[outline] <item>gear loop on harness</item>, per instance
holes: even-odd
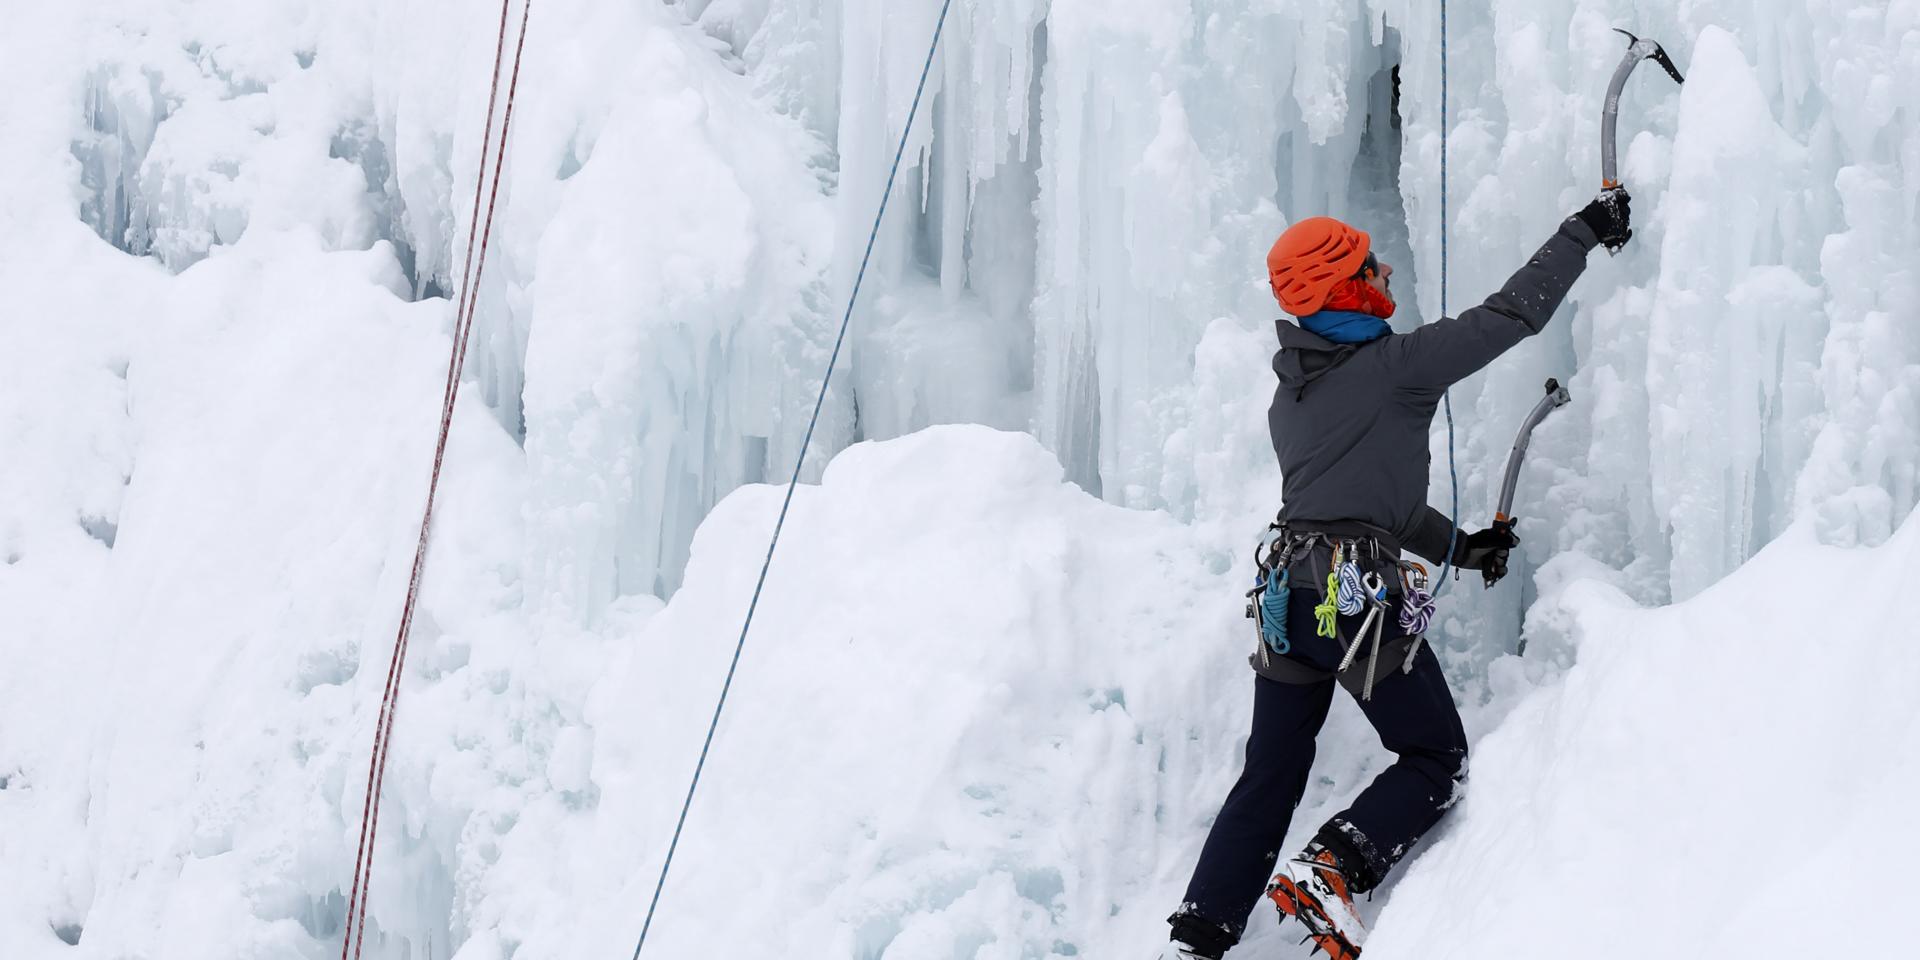
[[[1403,629],[1390,639],[1385,634],[1394,611],[1404,626],[1409,601],[1430,612],[1433,604],[1425,565],[1401,557],[1401,548],[1387,531],[1357,522],[1303,520],[1291,523],[1277,519],[1263,530],[1255,543],[1256,581],[1247,593],[1246,616],[1256,622],[1255,668],[1268,677],[1292,683],[1308,683],[1337,677],[1358,699],[1370,699],[1385,658],[1387,672],[1403,664],[1422,639]],[[1338,666],[1327,672],[1288,657],[1293,650],[1287,634],[1293,566],[1311,557],[1316,574],[1312,587],[1323,593],[1314,607],[1317,635],[1334,641],[1341,652]],[[1340,617],[1364,615],[1349,643]],[[1325,581],[1317,581],[1319,549],[1327,550]],[[1357,667],[1364,651],[1369,660],[1364,671]]]

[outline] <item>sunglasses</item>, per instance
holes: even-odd
[[[1379,274],[1379,263],[1374,253],[1368,252],[1359,270],[1355,275],[1355,279],[1364,280]]]

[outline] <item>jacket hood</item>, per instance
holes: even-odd
[[[1284,318],[1276,318],[1275,325],[1280,347],[1273,359],[1272,366],[1282,386],[1297,393],[1351,356],[1358,345],[1335,343],[1304,329]]]

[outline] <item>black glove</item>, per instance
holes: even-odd
[[[1616,252],[1623,247],[1632,236],[1630,225],[1630,197],[1624,187],[1614,187],[1602,191],[1593,201],[1574,215],[1589,227],[1608,249]]]
[[[1497,520],[1492,527],[1467,535],[1456,542],[1453,559],[1454,565],[1460,568],[1478,570],[1482,572],[1487,587],[1491,587],[1507,574],[1508,552],[1521,542],[1507,522]]]

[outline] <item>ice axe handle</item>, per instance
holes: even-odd
[[[1511,528],[1514,522],[1511,512],[1519,475],[1534,429],[1554,410],[1570,402],[1570,393],[1555,379],[1548,379],[1545,385],[1545,394],[1525,419],[1516,437],[1506,466],[1494,523]]]
[[[1602,160],[1602,191],[1611,190],[1622,186],[1617,167],[1617,153],[1616,134],[1619,101],[1627,79],[1641,60],[1651,59],[1660,64],[1676,83],[1684,83],[1684,78],[1663,47],[1655,41],[1638,37],[1626,30],[1613,28],[1629,40],[1629,49],[1611,78],[1603,105],[1601,140]],[[1607,243],[1606,247],[1610,255],[1616,255],[1625,243]]]
[[[1653,55],[1657,46],[1654,42],[1638,38],[1626,31],[1615,29],[1629,38],[1629,48],[1611,77],[1603,103],[1602,124],[1600,141],[1602,166],[1602,190],[1620,186],[1617,165],[1616,131],[1619,102],[1627,80],[1641,60]]]

